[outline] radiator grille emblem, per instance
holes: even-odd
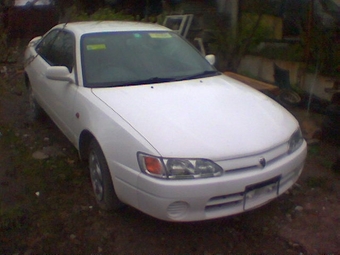
[[[266,162],[265,158],[261,157],[259,160],[259,166],[263,168],[266,166]]]

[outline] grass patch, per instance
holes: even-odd
[[[329,159],[325,159],[321,161],[321,165],[326,168],[329,169],[331,169],[333,164],[333,163],[334,162]]]
[[[320,146],[321,145],[311,145],[313,146],[308,146],[308,153],[307,157],[316,159],[318,163],[321,166],[327,169],[331,169],[334,163],[332,158],[328,155],[323,152]]]
[[[8,73],[0,73],[0,100],[4,100],[4,107],[0,110],[9,121],[0,120],[0,150],[3,154],[0,164],[1,170],[0,178],[4,177],[4,181],[0,185],[1,194],[0,199],[0,254],[21,254],[34,244],[39,252],[44,250],[47,245],[54,248],[56,243],[73,227],[75,218],[92,213],[92,210],[85,211],[81,208],[87,208],[95,202],[90,191],[91,186],[86,168],[79,160],[77,150],[61,138],[61,134],[50,120],[34,122],[24,115],[28,105],[25,85],[19,61],[10,65],[6,65]],[[51,155],[48,159],[41,160],[33,158],[32,154],[46,146],[55,146],[56,154]],[[5,102],[16,102],[8,106]],[[7,110],[13,110],[13,114]],[[51,138],[47,142],[46,137]]]
[[[308,156],[313,157],[319,155],[320,151],[320,146],[318,145],[311,145],[313,146],[308,146]]]
[[[59,218],[58,213],[67,211],[67,215],[72,214],[72,207],[81,203],[80,197],[84,197],[85,204],[87,197],[82,192],[90,188],[88,175],[86,174],[84,165],[79,162],[77,152],[74,148],[69,148],[66,155],[58,156],[43,160],[34,159],[32,156],[33,151],[28,145],[24,138],[11,126],[1,127],[2,136],[1,137],[2,148],[8,148],[8,154],[11,155],[11,169],[15,169],[15,174],[12,178],[13,183],[18,183],[23,187],[21,193],[17,196],[13,202],[14,206],[2,203],[0,209],[0,233],[0,243],[9,236],[14,235],[26,229],[30,231],[38,231],[45,234],[52,234],[56,231],[63,231],[55,222],[62,222]],[[33,147],[43,148],[43,140],[37,142]],[[33,126],[33,133],[39,133],[39,128]]]
[[[307,177],[306,183],[309,188],[320,188],[325,189],[327,185],[327,178],[325,177],[309,177],[308,179]]]
[[[26,213],[25,209],[21,206],[20,205],[16,205],[11,207],[6,207],[2,204],[0,204],[0,231],[4,231],[13,229],[20,228],[24,225],[23,222],[25,218],[26,214]]]

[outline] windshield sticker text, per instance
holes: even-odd
[[[95,44],[91,45],[88,45],[86,46],[87,50],[104,50],[106,49],[106,45],[104,44]]]
[[[152,38],[161,39],[170,38],[172,37],[170,33],[149,33],[149,36]]]

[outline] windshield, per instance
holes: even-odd
[[[117,32],[88,34],[83,36],[81,41],[82,61],[84,84],[87,87],[101,87],[124,86],[166,82],[205,77],[215,75],[218,73],[196,49],[176,34],[168,31],[154,32]]]

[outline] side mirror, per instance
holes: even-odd
[[[212,65],[214,65],[216,61],[216,59],[215,55],[211,54],[207,55],[205,57],[208,62]]]
[[[73,79],[71,74],[66,66],[51,66],[50,68],[49,66],[46,72],[46,77],[49,79],[59,81],[66,81],[72,83],[74,83],[74,79]]]
[[[38,36],[34,38],[28,43],[31,45],[36,45],[41,41],[42,37],[43,36]]]

